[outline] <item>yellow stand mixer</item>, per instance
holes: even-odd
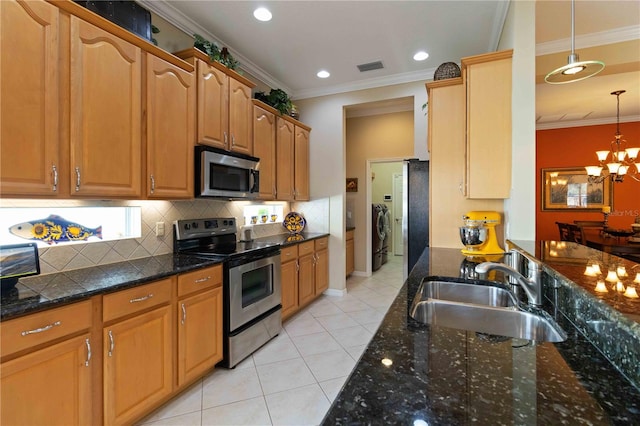
[[[495,211],[469,211],[463,216],[464,226],[460,227],[460,237],[462,242],[466,248],[461,250],[463,254],[470,256],[476,256],[495,255],[504,253],[498,242],[495,227],[502,223],[500,213]]]

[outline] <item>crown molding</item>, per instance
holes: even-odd
[[[598,119],[589,119],[569,121],[560,121],[536,124],[536,130],[548,130],[565,128],[580,127],[609,124],[616,124],[616,116],[611,117],[606,117]],[[640,116],[628,116],[620,118],[620,123],[636,122],[640,121]]]
[[[613,30],[587,34],[575,37],[575,50],[622,42],[640,39],[640,26],[629,26],[613,29]],[[558,53],[571,50],[571,37],[536,44],[536,56]]]
[[[239,53],[233,48],[187,16],[178,10],[166,1],[162,0],[136,0],[144,7],[163,18],[176,27],[190,36],[196,33],[221,46],[227,47],[231,51],[233,55],[240,63],[240,68],[257,78],[262,82],[273,88],[279,88],[290,94],[291,89],[285,84],[272,76],[246,57]]]

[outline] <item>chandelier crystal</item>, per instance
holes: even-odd
[[[600,183],[609,177],[614,182],[623,182],[625,176],[629,176],[635,180],[640,182],[640,168],[636,162],[640,151],[640,147],[632,147],[628,148],[626,140],[622,139],[622,135],[620,132],[620,103],[619,96],[627,91],[620,90],[610,93],[617,96],[617,123],[615,137],[611,144],[610,150],[597,151],[596,154],[600,164],[596,166],[585,166],[589,183]]]

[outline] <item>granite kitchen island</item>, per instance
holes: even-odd
[[[407,313],[423,276],[459,276],[461,269],[468,261],[455,249],[430,248],[425,251],[414,268],[363,355],[324,419],[322,424],[398,424],[411,425],[518,424],[588,424],[597,425],[620,424],[640,424],[640,392],[560,311],[561,306],[553,306],[554,294],[545,282],[545,309],[568,334],[567,340],[560,343],[539,343],[423,324],[412,319]]]

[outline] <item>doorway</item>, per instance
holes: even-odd
[[[392,177],[393,195],[394,200],[398,200],[398,202],[394,203],[391,220],[393,229],[393,254],[396,256],[403,256],[403,236],[402,231],[403,209],[404,203],[400,202],[403,200],[403,173],[394,173]]]

